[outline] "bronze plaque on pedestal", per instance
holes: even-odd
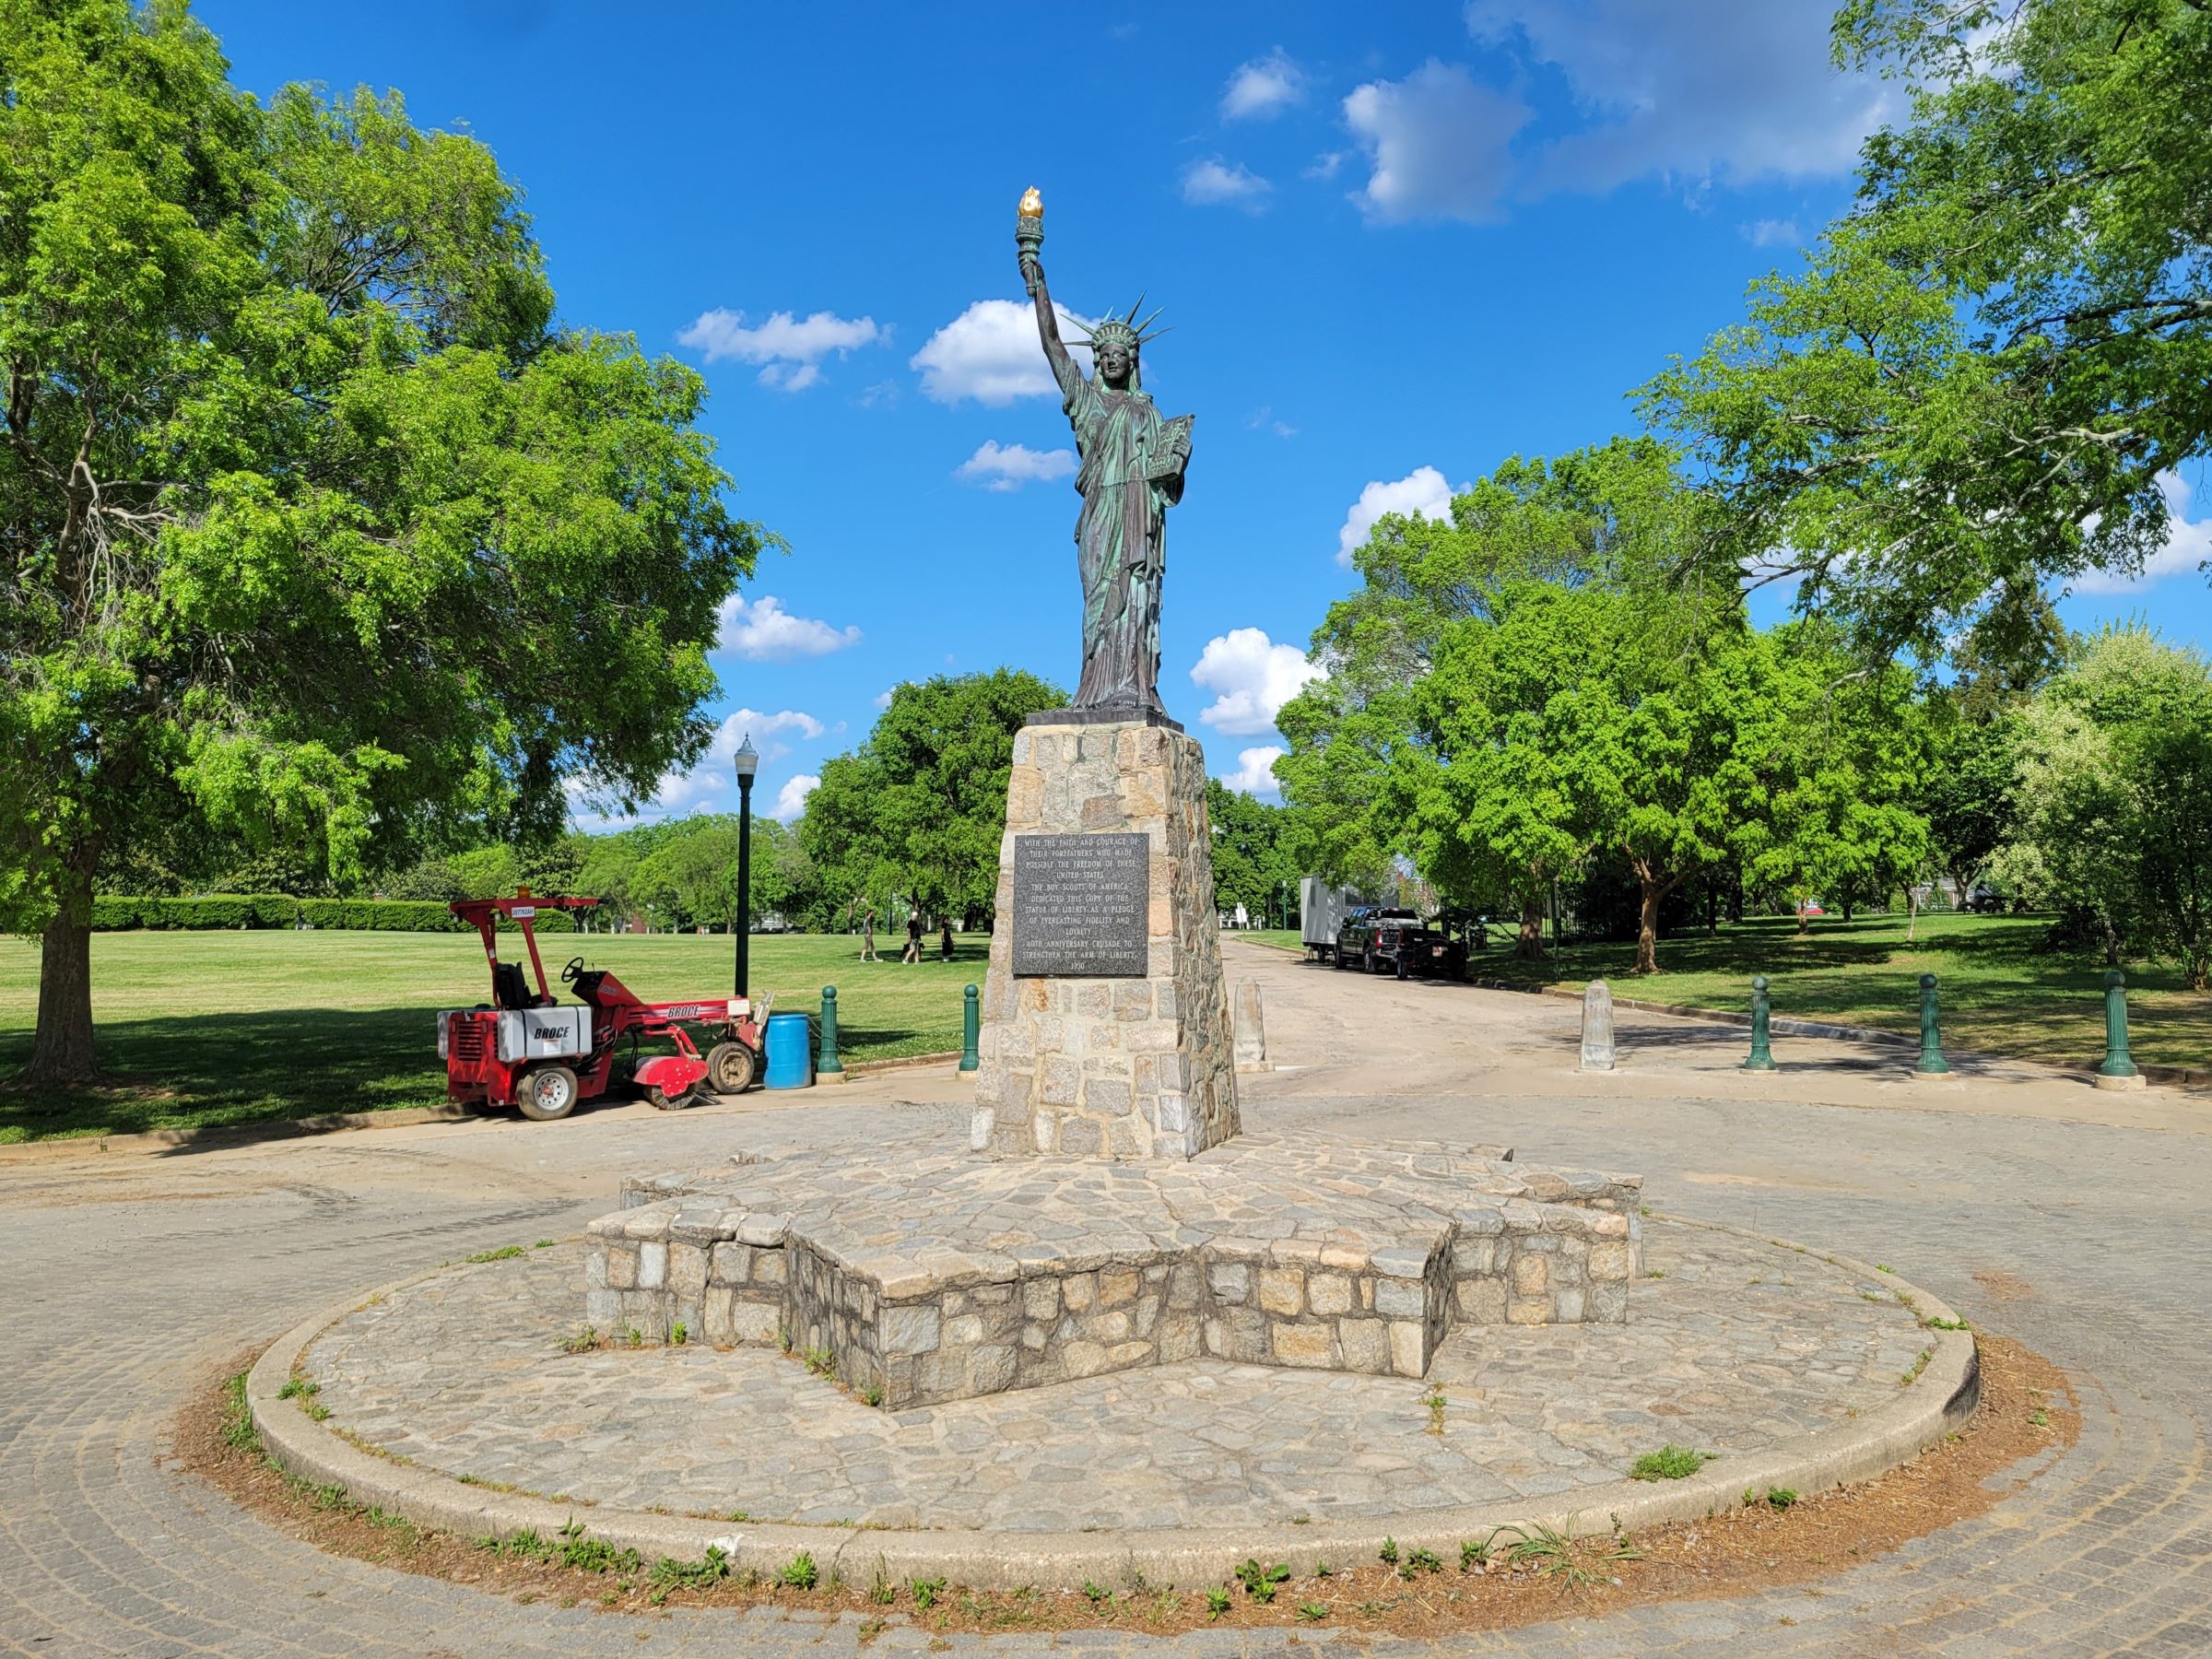
[[[1148,971],[1149,874],[1150,837],[1142,833],[1018,834],[1015,838],[1012,924],[1012,972],[1018,977],[1145,977]]]

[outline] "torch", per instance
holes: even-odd
[[[1033,276],[1043,240],[1041,195],[1038,189],[1032,185],[1023,194],[1018,205],[1017,237],[1018,265],[1031,294],[1035,292]]]

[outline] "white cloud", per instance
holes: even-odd
[[[703,313],[677,335],[679,343],[700,350],[709,363],[727,358],[762,365],[758,379],[762,384],[788,392],[800,392],[821,380],[819,359],[832,351],[842,357],[858,347],[888,341],[889,333],[867,317],[845,319],[823,310],[800,320],[788,312],[776,312],[757,324],[747,324],[744,312],[719,308]]]
[[[2166,500],[2169,516],[2167,539],[2163,546],[2147,558],[2140,572],[2132,576],[2112,571],[2088,571],[2074,579],[2069,585],[2074,594],[2125,594],[2166,576],[2197,570],[2212,558],[2212,519],[2189,520],[2187,512],[2194,492],[2189,483],[2174,472],[2165,472],[2158,479]]]
[[[1246,419],[1247,429],[1267,429],[1279,438],[1287,439],[1296,436],[1298,429],[1280,419],[1274,417],[1271,406],[1263,405]]]
[[[1000,492],[1015,491],[1030,481],[1048,481],[1073,477],[1077,469],[1077,457],[1071,450],[1035,451],[1018,443],[1004,446],[987,439],[953,474],[961,481]]]
[[[1033,307],[1001,299],[974,301],[958,317],[936,331],[909,362],[921,375],[924,394],[947,405],[971,398],[988,406],[1004,406],[1021,397],[1053,394],[1057,391],[1038,336]],[[1080,361],[1088,364],[1088,348],[1072,340],[1077,329],[1088,333],[1090,322],[1056,305],[1064,334]]]
[[[1230,789],[1253,796],[1279,794],[1280,785],[1272,773],[1273,763],[1288,751],[1277,746],[1264,746],[1242,749],[1239,753],[1239,765],[1235,771],[1220,775],[1220,781]]]
[[[1755,246],[1761,247],[1799,245],[1801,239],[1799,228],[1794,219],[1768,218],[1750,222],[1739,227],[1741,234]]]
[[[1310,680],[1325,677],[1325,670],[1291,644],[1272,642],[1265,630],[1247,626],[1209,640],[1189,675],[1195,685],[1216,693],[1215,700],[1198,716],[1202,722],[1229,735],[1254,735],[1272,729],[1278,711]]]
[[[1273,187],[1269,182],[1241,165],[1214,158],[1194,162],[1182,173],[1182,195],[1186,204],[1200,206],[1228,205],[1254,213],[1263,210]]]
[[[1344,100],[1343,117],[1369,159],[1370,178],[1352,196],[1371,220],[1386,223],[1428,218],[1485,222],[1501,218],[1500,197],[1513,172],[1508,145],[1532,114],[1521,99],[1477,84],[1464,67],[1431,60],[1402,80],[1371,82],[1357,88]]]
[[[1433,466],[1422,465],[1397,481],[1371,481],[1363,488],[1340,529],[1336,563],[1349,569],[1356,550],[1365,543],[1373,525],[1383,514],[1417,515],[1441,522],[1450,522],[1452,490],[1443,475]]]
[[[888,708],[893,700],[896,687],[886,688],[873,700],[873,707],[880,712]]]
[[[740,707],[724,719],[703,755],[687,772],[670,771],[662,780],[641,819],[703,810],[735,810],[735,782],[732,760],[740,744],[749,736],[763,762],[772,762],[792,753],[791,744],[778,740],[778,734],[794,733],[805,740],[819,739],[829,729],[820,720],[804,712],[789,709],[769,712]]]
[[[770,594],[749,602],[741,594],[732,594],[721,606],[718,649],[753,660],[774,661],[825,654],[857,643],[863,636],[860,628],[849,625],[841,630],[823,621],[785,612],[779,598]]]
[[[1655,175],[1739,184],[1760,177],[1834,176],[1852,167],[1862,137],[1902,107],[1899,89],[1872,76],[1838,71],[1830,57],[1830,6],[1760,0],[1468,0],[1465,21],[1474,38],[1491,46],[1512,46],[1564,75],[1583,120],[1577,130],[1550,136],[1529,159],[1528,189],[1606,191],[1626,181]]]
[[[770,816],[787,823],[797,818],[803,813],[806,798],[821,782],[818,774],[798,774],[786,781],[780,791]]]
[[[1241,65],[1228,82],[1219,105],[1223,121],[1271,118],[1295,104],[1303,97],[1305,74],[1278,46],[1266,54]]]
[[[1337,150],[1321,153],[1313,162],[1304,170],[1301,176],[1310,180],[1324,181],[1335,178],[1349,152]]]

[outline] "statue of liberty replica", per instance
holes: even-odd
[[[1081,676],[1071,711],[1086,720],[1136,720],[1171,725],[1159,699],[1159,619],[1167,509],[1182,499],[1194,417],[1162,418],[1141,387],[1140,352],[1158,312],[1137,322],[1142,299],[1124,316],[1110,316],[1088,333],[1095,373],[1087,380],[1063,340],[1040,258],[1042,232],[1041,197],[1032,187],[1020,200],[1017,239],[1019,266],[1036,312],[1041,338],[1072,425],[1080,459],[1076,487],[1083,498],[1075,533],[1084,599]]]
[[[1064,342],[1041,267],[1042,203],[1034,188],[1020,199],[1017,238],[1019,265],[1079,452],[1077,544],[1084,605],[1080,686],[1071,707],[1030,713],[1012,744],[990,961],[983,994],[971,1147],[996,1157],[1185,1160],[1240,1133],[1230,1011],[1218,957],[1204,749],[1164,712],[1158,688],[1165,517],[1182,494],[1192,418],[1162,418],[1140,386],[1139,357],[1152,318],[1138,319],[1141,303],[1088,329],[1094,373],[1087,379]]]

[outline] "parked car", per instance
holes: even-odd
[[[1348,912],[1337,937],[1334,960],[1338,969],[1356,968],[1368,972],[1394,971],[1397,977],[1463,977],[1465,970],[1465,942],[1428,927],[1415,911],[1384,907],[1361,907]]]

